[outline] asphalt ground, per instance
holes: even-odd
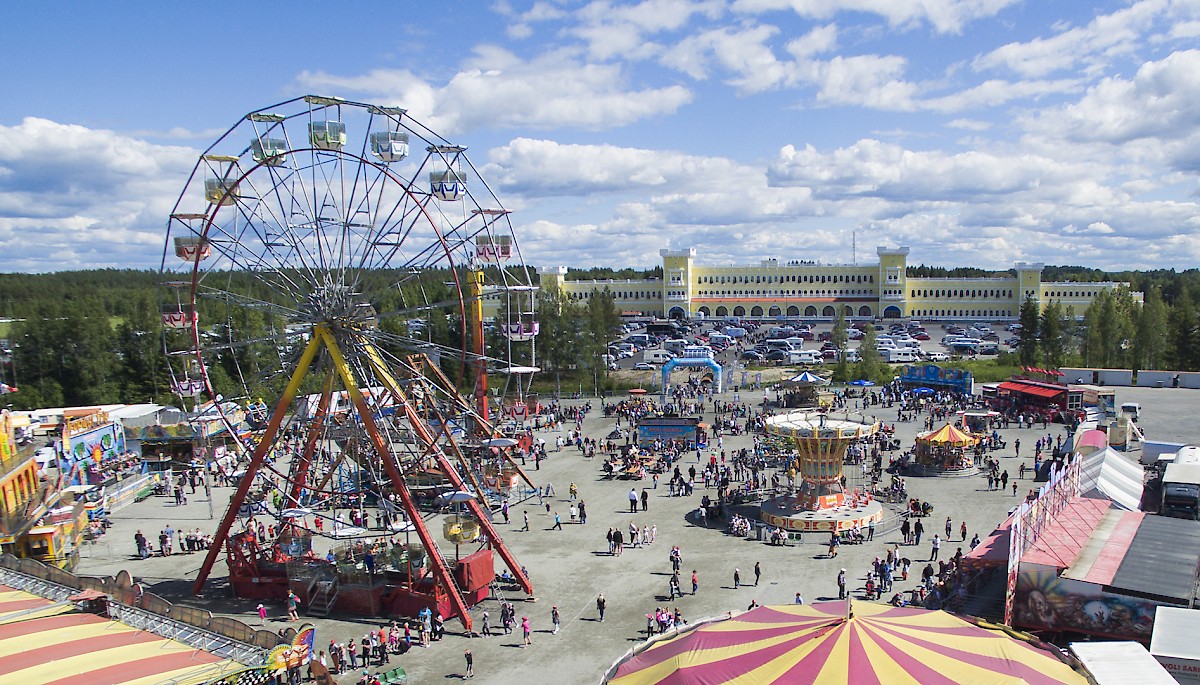
[[[727,535],[721,528],[698,527],[687,518],[705,491],[698,487],[693,497],[670,498],[664,486],[651,491],[648,512],[628,515],[629,481],[602,481],[600,459],[588,461],[575,449],[563,448],[530,473],[538,484],[552,483],[557,493],[550,507],[568,521],[568,486],[575,481],[589,513],[587,525],[564,523],[562,530],[552,530],[553,517],[534,501],[512,506],[510,524],[497,523],[502,537],[531,575],[537,601],[522,601],[523,594],[505,596],[516,603],[518,617],[530,616],[534,631],[532,647],[521,648],[521,634],[485,638],[464,636],[458,622],[447,622],[447,636],[426,650],[418,647],[392,661],[389,667],[404,666],[413,684],[459,678],[464,670],[463,649],[473,651],[477,683],[553,682],[562,684],[597,683],[611,663],[645,637],[646,614],[658,606],[678,607],[687,621],[745,610],[752,600],[764,605],[792,603],[798,591],[807,602],[836,598],[835,575],[845,566],[853,587],[860,585],[871,560],[899,541],[898,533],[877,535],[873,543],[843,546],[837,559],[827,559],[824,546],[816,543],[779,547]],[[188,506],[175,507],[171,498],[153,497],[114,514],[110,532],[84,550],[79,573],[107,576],[125,568],[151,590],[172,600],[257,624],[256,601],[230,598],[222,582],[227,570],[220,561],[204,597],[191,597],[190,588],[204,557],[201,553],[137,560],[132,536],[140,528],[152,541],[168,522],[175,528],[214,530],[232,490],[215,488],[212,519],[202,494],[190,496]],[[909,494],[935,504],[934,515],[926,520],[926,539],[941,531],[949,515],[955,535],[942,549],[949,556],[963,543],[957,533],[965,519],[969,535],[985,537],[1018,501],[1011,491],[989,491],[984,476],[907,479]],[[1200,413],[1200,390],[1119,388],[1117,402],[1141,402],[1141,424],[1149,439],[1200,443],[1195,417]],[[357,637],[386,619],[339,616],[333,619],[316,619],[318,648]],[[657,541],[645,547],[628,547],[621,557],[608,556],[605,534],[610,525],[627,529],[630,521],[657,526]],[[1047,430],[1011,428],[1000,432],[1011,448],[1001,453],[1003,467],[1015,478],[1020,461],[1031,467],[1033,442]],[[692,569],[698,573],[699,593],[667,602],[671,545],[682,547],[682,584],[689,590]],[[598,401],[582,426],[585,435],[601,439],[611,431],[615,421],[603,418]],[[923,422],[896,423],[897,434],[907,448]],[[494,597],[472,609],[477,625],[481,611],[488,610],[496,625],[500,606]],[[902,555],[915,561],[927,559],[931,550],[926,542],[920,548],[902,547]],[[285,628],[283,605],[270,606],[270,629]],[[550,611],[557,604],[562,616],[562,631],[551,636]],[[600,592],[607,598],[606,621],[599,623],[594,602]],[[726,450],[751,445],[749,436],[725,437]],[[760,562],[763,574],[758,586],[748,586],[755,562]],[[875,408],[878,419],[892,424],[896,410]],[[1021,439],[1023,460],[1013,457],[1011,447],[1015,438]],[[520,532],[522,513],[530,513],[531,531]],[[733,590],[733,569],[740,568],[743,586]],[[1027,478],[1017,485],[1022,495],[1035,485]],[[339,683],[354,683],[360,674],[342,674]],[[742,400],[761,399],[762,394],[742,391]],[[1052,423],[1048,432],[1057,438],[1063,426]],[[913,581],[896,584],[897,591],[912,588]],[[551,446],[556,433],[541,432]],[[634,486],[652,487],[649,479]],[[682,462],[685,471],[694,454]]]

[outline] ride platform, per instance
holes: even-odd
[[[857,525],[865,530],[873,520],[876,524],[883,519],[884,511],[882,505],[874,499],[866,496],[855,498],[851,496],[843,499],[841,505],[817,509],[806,506],[806,497],[789,494],[770,498],[761,503],[760,518],[764,523],[787,531],[808,532],[829,532],[851,530]]]

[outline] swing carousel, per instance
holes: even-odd
[[[225,560],[233,593],[241,597],[282,598],[294,591],[311,613],[342,612],[409,616],[426,607],[470,627],[469,607],[486,596],[501,562],[529,596],[534,592],[527,575],[491,523],[492,511],[515,490],[534,486],[510,455],[517,441],[499,431],[499,408],[528,404],[527,389],[533,363],[536,326],[532,272],[522,261],[508,215],[459,146],[452,144],[398,108],[306,95],[246,115],[203,152],[169,219],[162,264],[164,344],[176,393],[195,404],[211,399],[232,435],[243,435],[240,476],[193,589],[201,594],[218,561]],[[489,393],[488,374],[507,373],[504,395]],[[435,533],[438,526],[454,555],[444,552]]]
[[[800,410],[768,417],[765,422],[766,433],[782,443],[791,455],[801,480],[797,489],[767,498],[761,505],[760,517],[766,524],[784,531],[818,531],[837,532],[865,528],[883,518],[883,507],[867,492],[857,489],[847,490],[843,483],[842,470],[845,456],[850,445],[870,438],[880,431],[881,425],[868,417],[847,412],[836,415],[822,411]]]

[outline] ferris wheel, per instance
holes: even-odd
[[[400,531],[416,534],[420,541],[388,553],[413,590],[431,584],[451,597],[452,612],[469,627],[466,599],[472,592],[441,553],[428,525],[428,492],[456,493],[456,514],[446,519],[445,538],[459,547],[482,538],[532,594],[532,587],[490,524],[490,509],[521,481],[533,485],[509,456],[516,441],[502,436],[487,375],[536,370],[535,286],[506,211],[460,147],[428,129],[402,109],[309,95],[249,113],[202,153],[170,217],[162,261],[164,346],[175,392],[192,406],[201,432],[225,435],[229,448],[250,458],[195,585],[199,593],[224,544],[232,584],[259,585],[273,563],[313,561],[312,536],[327,536],[349,545],[376,544]],[[278,539],[265,541],[244,523],[254,512],[277,519]],[[382,514],[383,526],[369,526],[368,505]],[[525,407],[524,386],[515,384],[516,402]]]

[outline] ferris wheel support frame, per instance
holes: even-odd
[[[193,594],[201,595],[207,579],[227,539],[229,532],[262,464],[274,441],[288,409],[298,391],[302,381],[321,347],[322,339],[315,335],[310,338],[282,395],[265,429],[261,439],[254,449],[249,463],[238,487],[231,499],[230,504],[223,519],[215,532],[207,554],[193,586]]]
[[[491,522],[490,512],[484,512],[479,496],[466,501],[467,507],[487,536],[489,546],[497,552],[515,577],[524,592],[534,601],[532,584],[522,571],[520,566]],[[373,351],[365,356],[385,386],[404,410],[410,423],[426,444],[436,445],[436,438],[430,433],[426,424],[417,414],[411,402],[380,358]],[[438,464],[440,469],[456,490],[463,490],[466,485],[441,449],[435,449],[430,452]],[[459,460],[463,461],[462,454],[452,436],[447,433],[448,441]],[[440,422],[444,430],[448,423],[445,419]]]
[[[428,357],[421,355],[409,355],[409,366],[414,369],[419,368],[427,370],[440,380],[443,388],[453,388],[453,385],[443,371],[435,364],[430,363]],[[500,434],[489,420],[471,411],[471,407],[463,399],[459,397],[459,408],[466,411],[475,422],[478,434],[490,438]],[[523,481],[531,487],[536,487],[532,480],[515,461],[507,450],[502,450],[501,455],[510,466],[514,468]]]
[[[451,601],[454,613],[468,632],[472,631],[472,621],[465,602],[420,512],[404,484],[404,479],[388,446],[384,441],[365,398],[333,335],[326,326],[319,325],[314,328],[314,336],[322,340],[350,398],[359,413],[364,429],[370,438],[377,453],[409,518],[426,550],[426,556],[432,564],[436,581],[442,584]],[[405,406],[406,414],[415,427],[422,428],[410,406]]]
[[[316,414],[314,418],[301,456],[301,460],[294,470],[294,478],[289,496],[290,507],[301,507],[300,496],[304,490],[322,428],[326,419],[331,402],[335,374],[331,371],[323,387]]]

